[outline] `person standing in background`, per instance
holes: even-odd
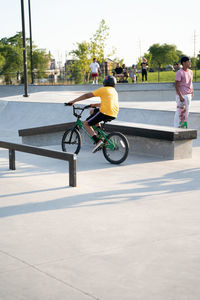
[[[90,65],[90,67],[92,75],[93,83],[91,84],[98,84],[98,78],[100,71],[100,67],[98,63],[97,62],[96,58],[93,58],[93,61]]]
[[[136,83],[137,79],[136,74],[137,74],[137,70],[135,66],[136,65],[132,65],[132,66],[129,72],[129,75],[132,80],[132,83]]]
[[[117,80],[118,81],[122,81],[123,79],[123,68],[119,65],[121,64],[117,63],[116,67],[113,71],[113,75]]]
[[[122,65],[123,73],[123,82],[129,83],[128,82],[128,78],[129,76],[128,69],[125,64]]]
[[[179,110],[180,102],[185,102],[186,109],[187,113],[187,118],[188,116],[192,98],[193,96],[193,84],[192,82],[193,78],[193,74],[192,70],[189,69],[191,66],[190,58],[185,56],[181,58],[181,62],[182,68],[179,69],[176,73],[175,82],[176,96],[176,100],[177,108],[174,119],[174,127],[179,127]]]
[[[141,68],[142,78],[142,82],[144,82],[144,77],[147,82],[147,72],[148,66],[147,59],[145,58],[143,58],[143,60],[141,64]]]
[[[180,68],[180,66],[178,62],[174,62],[173,69],[174,67],[174,72],[177,72]]]

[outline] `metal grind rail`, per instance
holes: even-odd
[[[1,148],[5,148],[9,150],[9,169],[14,170],[16,170],[15,157],[15,151],[18,151],[36,155],[48,157],[56,159],[64,160],[69,162],[69,186],[76,187],[77,185],[77,177],[76,164],[77,166],[76,159],[76,155],[68,153],[57,151],[42,148],[25,145],[13,143],[2,141],[0,141],[0,146]]]

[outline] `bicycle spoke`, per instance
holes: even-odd
[[[63,151],[70,153],[74,153],[78,154],[78,153],[80,150],[81,144],[81,140],[80,133],[75,129],[73,130],[69,130],[64,133],[62,140],[62,147]]]
[[[118,164],[124,161],[127,157],[129,148],[127,139],[122,134],[117,132],[118,133],[113,133],[109,134],[107,138],[109,139],[107,143],[104,145],[103,152],[106,159],[110,162],[116,164]]]

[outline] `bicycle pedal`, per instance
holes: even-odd
[[[95,153],[99,151],[102,150],[103,146],[104,145],[101,146],[96,150],[92,153]]]
[[[101,150],[103,146],[103,142],[101,141],[99,142],[101,143],[98,147],[98,143],[96,146],[97,148],[95,150],[93,149],[92,153],[96,153],[97,151]]]
[[[103,145],[99,147],[96,151],[98,151],[102,150],[103,146]]]

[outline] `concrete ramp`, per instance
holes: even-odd
[[[72,113],[72,109],[69,107],[64,107],[63,103],[53,103],[31,102],[9,101],[4,101],[0,100],[0,126],[1,130],[6,130],[17,131],[21,129],[43,126],[76,121]],[[173,126],[174,112],[175,111],[160,109],[157,105],[157,109],[147,109],[131,107],[127,107],[123,107],[123,102],[120,102],[120,111],[117,119],[121,121],[159,125],[168,126]],[[191,112],[189,120],[189,127],[193,129],[200,129],[200,113]],[[83,119],[88,116],[88,111],[85,111],[83,115]]]
[[[64,107],[63,103],[75,98],[79,95],[86,92],[95,90],[97,86],[90,85],[76,86],[29,86],[29,91],[30,97],[26,98],[23,97],[23,86],[0,86],[0,131],[5,137],[7,133],[14,132],[17,137],[18,129],[32,128],[35,127],[51,125],[75,121],[71,107]],[[120,121],[168,126],[173,126],[173,122],[175,110],[175,94],[174,84],[138,84],[134,85],[128,84],[117,85],[117,89],[119,94],[120,111],[118,117],[119,122]],[[191,108],[189,120],[189,127],[193,129],[200,129],[200,99],[200,91],[197,83],[194,83],[195,93]],[[80,103],[87,104],[92,103],[99,100],[94,98]],[[87,110],[83,115],[84,119],[88,114]]]
[[[73,115],[65,108],[63,104],[57,103],[43,103],[21,102],[14,102],[0,101],[0,125],[1,129],[16,130],[22,128],[40,126],[53,124],[73,121]]]
[[[130,108],[121,108],[117,119],[121,121],[124,121],[137,123],[154,124],[152,125],[170,126],[174,127],[174,116],[175,112],[174,111],[166,110],[158,110]],[[200,113],[196,113],[192,112],[191,111],[188,123],[189,127],[189,128],[196,129],[200,129]]]

